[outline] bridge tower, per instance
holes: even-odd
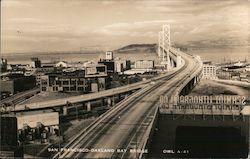
[[[170,37],[170,25],[163,25],[162,27],[162,31],[159,32],[158,39],[159,44],[158,45],[158,56],[160,60],[160,63],[165,66],[166,66],[168,70],[170,66],[170,64],[169,51],[171,46]]]

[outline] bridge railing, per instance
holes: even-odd
[[[142,139],[141,150],[143,150],[146,148],[149,142],[149,140],[152,136],[152,128],[154,128],[156,124],[156,121],[158,120],[154,120],[158,118],[158,110],[159,112],[158,107],[159,109],[158,105],[157,108],[155,110],[152,121],[148,127]],[[144,153],[145,152],[141,151],[139,154],[139,158],[142,158]]]
[[[201,60],[198,56],[194,56],[190,55],[187,54],[187,55],[193,57],[191,58],[195,59],[197,64],[198,64],[198,68],[189,76],[181,86],[177,88],[174,94],[174,96],[178,96],[181,92],[186,86],[190,81],[198,75],[202,73],[203,65],[202,61]]]

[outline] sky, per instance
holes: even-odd
[[[250,45],[250,0],[161,0],[154,1],[148,0],[118,0],[114,1],[104,0],[1,0],[1,53],[59,51],[75,51],[92,49],[97,48],[106,50],[115,49],[133,43],[158,43],[158,34],[163,24],[170,24],[171,30],[171,43],[188,44],[198,42],[202,42],[208,45],[213,41],[224,43],[230,40],[243,45]]]

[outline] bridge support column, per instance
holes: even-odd
[[[89,100],[87,103],[87,111],[91,111],[91,102]]]
[[[181,56],[177,55],[179,56],[177,56],[176,67],[179,67],[181,64]]]
[[[127,92],[124,96],[124,98],[125,100],[128,96]]]
[[[102,106],[106,105],[105,104],[105,101],[103,97],[101,100]]]
[[[63,115],[67,115],[68,113],[67,106],[63,106]]]
[[[112,106],[115,105],[116,100],[115,102],[115,96],[113,96],[112,99],[112,105],[111,103]]]
[[[108,106],[109,108],[112,104],[111,96],[110,98],[109,96],[107,100],[108,100],[107,103],[108,101]]]
[[[171,59],[170,60],[171,69],[172,67],[176,67],[174,65],[174,61],[175,60]]]

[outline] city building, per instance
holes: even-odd
[[[47,130],[52,133],[53,133],[55,129],[58,129],[59,121],[59,114],[58,112],[54,112],[50,110],[44,110],[42,111],[34,111],[30,112],[30,111],[19,113],[16,114],[17,122],[17,128],[19,132],[27,127],[27,126],[33,129],[37,128],[41,123],[45,128]]]
[[[153,69],[154,67],[154,61],[152,60],[137,60],[139,61],[135,61],[135,67],[134,65],[135,69]]]
[[[1,123],[0,125],[1,129],[0,138],[0,158],[23,158],[23,148],[18,144],[18,140],[17,123],[17,119],[15,116],[7,115],[1,115],[0,119]]]
[[[89,82],[85,77],[84,75],[84,71],[77,71],[73,72],[65,72],[61,74],[55,73],[53,73],[46,75],[41,76],[41,86],[40,84],[41,91],[45,91],[58,92],[58,91],[65,92],[82,92],[86,93],[90,91],[90,87]]]
[[[85,65],[85,77],[91,84],[91,92],[96,92],[107,89],[106,88],[106,79],[108,75],[107,74],[107,66],[103,64],[87,63]]]
[[[250,65],[246,66],[245,70],[249,72],[250,72]]]
[[[124,65],[124,61],[118,60],[120,61],[115,61],[115,72],[120,73],[122,73],[125,69]]]
[[[141,74],[145,74],[146,72],[146,70],[140,69],[132,69],[124,71],[124,74],[127,75]]]
[[[89,65],[85,65],[85,77],[89,78],[92,77],[103,77],[107,76],[107,66],[102,64],[87,64]]]
[[[113,52],[111,51],[107,51],[105,55],[105,59],[108,60],[113,60],[114,56],[113,58]]]
[[[0,82],[1,88],[1,92],[9,92],[10,94],[14,94],[20,92],[34,88],[36,85],[36,77],[34,76],[24,76],[24,74],[9,74],[5,76],[1,76],[1,80]]]
[[[58,91],[65,92],[82,92],[84,93],[101,91],[106,89],[106,85],[107,71],[106,66],[102,64],[98,64],[90,62],[84,64],[84,69],[78,69],[68,70],[72,68],[67,69],[62,72],[57,72],[45,74],[40,76],[39,80],[41,85],[40,84],[41,91],[45,91],[58,92]]]
[[[116,57],[114,61],[115,63],[115,72],[120,73],[122,73],[127,70],[131,69],[131,61],[129,60],[122,60],[118,57]]]
[[[26,70],[30,70],[31,68],[29,64],[11,64],[11,71],[9,72],[15,73],[20,72],[25,73]]]
[[[83,61],[75,62],[71,62],[61,61],[55,64],[56,69],[57,68],[69,68],[80,69],[84,68],[84,65],[89,62],[87,61],[85,61],[81,62]]]
[[[129,60],[125,60],[125,66],[124,66],[126,70],[132,69],[131,68],[131,61]]]
[[[41,75],[40,77],[40,81],[39,84],[40,82],[40,87],[41,91],[49,91],[53,89],[50,89],[49,80],[49,76],[47,75]]]
[[[6,72],[8,68],[7,59],[5,59],[1,58],[0,64],[1,72]]]
[[[107,73],[111,74],[115,72],[115,64],[114,60],[112,60],[100,59],[100,61],[98,61],[98,64],[102,64],[106,66],[107,72]]]
[[[217,77],[220,79],[231,79],[231,72],[223,70],[217,70]]]
[[[40,85],[41,83],[41,76],[45,75],[45,73],[41,72],[37,72],[35,73],[36,81],[36,85]]]
[[[244,82],[250,82],[250,73],[248,72],[243,72],[245,73],[241,73],[240,76],[240,80]]]
[[[31,67],[34,68],[40,68],[41,66],[41,61],[36,57],[32,58],[31,59],[32,63],[31,61]]]
[[[68,64],[69,63],[65,61],[61,61],[57,63],[56,62],[55,67],[60,67],[65,68],[69,67]]]
[[[50,73],[55,71],[57,69],[53,66],[43,66],[39,68],[36,68],[36,72]]]
[[[5,114],[1,116],[1,127],[0,158],[6,158],[23,157],[23,148],[20,146],[24,143],[38,141],[42,143],[47,142],[50,135],[59,135],[59,112],[54,112],[54,110],[49,110],[30,111],[20,112],[13,115]]]
[[[207,79],[216,79],[217,78],[216,74],[216,70],[217,70],[216,66],[209,64],[203,64],[203,73],[202,71],[203,75],[202,78]]]
[[[41,65],[41,67],[56,67],[56,63],[59,63],[57,62],[43,62]]]

